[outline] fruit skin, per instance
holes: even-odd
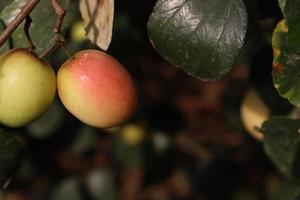
[[[250,134],[252,137],[259,141],[263,140],[263,134],[256,129],[261,127],[264,121],[266,121],[269,117],[270,113],[270,109],[265,104],[254,89],[250,89],[246,94],[242,102],[240,110],[241,118],[244,125],[246,129]]]
[[[37,58],[30,52],[28,50],[19,48],[20,49],[12,49],[0,56],[0,123],[10,127],[21,127],[31,122],[43,114],[53,101],[56,91],[56,77],[53,68],[47,63]]]
[[[67,60],[58,71],[57,81],[58,89],[58,93],[63,104],[73,115],[83,122],[89,125],[101,128],[106,128],[118,125],[125,121],[134,113],[137,103],[136,91],[134,83],[126,69],[114,58],[104,52],[96,50],[83,50],[74,55],[71,59]]]
[[[83,21],[81,20],[76,21],[72,26],[71,29],[71,39],[75,42],[79,43],[84,41],[88,39],[87,38],[85,34],[85,30],[84,28]]]

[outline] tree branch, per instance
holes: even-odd
[[[20,12],[15,18],[7,27],[1,34],[0,37],[0,48],[10,36],[15,30],[22,22],[34,8],[39,2],[41,0],[29,0],[25,6],[24,6]]]
[[[63,7],[59,4],[58,0],[51,0],[51,3],[56,15],[56,21],[54,29],[55,34],[55,38],[53,42],[49,48],[39,56],[39,58],[43,58],[49,54],[58,44],[62,47],[65,53],[66,53],[68,57],[72,57],[70,53],[65,46],[65,40],[61,33],[62,26],[65,15],[65,11]]]
[[[65,15],[65,11],[63,7],[59,4],[57,0],[51,0],[51,3],[55,11],[57,17],[55,26],[54,31],[55,33],[59,34],[61,33],[61,29],[63,21]]]

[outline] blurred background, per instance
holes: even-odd
[[[295,184],[285,180],[266,156],[262,144],[251,136],[244,128],[240,115],[241,102],[249,89],[254,88],[266,104],[276,114],[285,114],[290,111],[289,105],[278,96],[273,86],[271,77],[272,57],[272,49],[270,45],[271,34],[276,24],[282,17],[276,0],[255,1],[245,0],[249,15],[249,24],[245,46],[232,71],[220,81],[204,82],[188,75],[159,56],[152,47],[147,36],[147,21],[155,2],[154,0],[141,1],[137,0],[116,0],[113,38],[108,53],[117,58],[127,69],[134,79],[139,95],[139,105],[135,114],[126,124],[110,129],[97,129],[83,124],[65,110],[58,98],[47,112],[37,121],[24,128],[10,130],[26,145],[23,162],[6,189],[0,196],[1,200],[165,200],[285,200],[299,191]],[[68,49],[73,53],[82,49],[95,48],[84,36],[82,23],[78,12],[77,19],[66,36]],[[56,70],[67,58],[62,50],[57,49],[49,60]]]

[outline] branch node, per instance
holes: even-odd
[[[65,46],[65,40],[63,36],[61,34],[61,30],[63,22],[63,20],[65,16],[65,11],[63,7],[58,3],[58,0],[51,0],[51,2],[52,6],[55,11],[56,17],[56,21],[55,25],[54,30],[55,35],[53,43],[51,45],[48,50],[47,50],[39,56],[42,58],[48,55],[57,45],[57,44],[60,45],[68,57],[72,57],[70,53]]]

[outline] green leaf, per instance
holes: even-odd
[[[286,98],[293,104],[299,107],[300,105],[300,80],[299,82],[300,72],[299,68],[300,64],[300,36],[299,38],[300,30],[300,0],[279,0],[279,4],[281,8],[285,18],[285,20],[280,21],[277,26],[273,33],[272,43],[274,51],[273,72],[272,71],[274,84],[280,95]]]
[[[300,178],[300,173],[299,169],[300,165],[300,120],[295,120],[282,117],[276,117],[270,119],[263,123],[261,130],[264,134],[264,147],[267,154],[275,164],[282,173],[289,178],[298,179]]]
[[[36,139],[44,139],[48,138],[57,132],[58,129],[60,128],[64,121],[64,109],[63,107],[58,100],[59,99],[55,99],[53,103],[50,106],[45,113],[36,120],[24,128],[29,132],[29,134]]]
[[[0,11],[2,11],[6,6],[12,2],[12,0],[1,0],[0,3]]]
[[[232,67],[239,54],[244,42],[247,24],[247,15],[244,3],[240,0],[158,0],[150,17],[148,23],[148,31],[149,37],[155,49],[167,60],[183,69],[187,73],[202,79],[218,79],[231,70]]]
[[[299,195],[293,200],[300,200],[300,192]]]
[[[8,39],[0,48],[0,53],[2,53],[10,49],[10,42]],[[0,32],[2,32],[6,27],[4,22],[0,19]]]
[[[56,16],[54,11],[51,5],[51,2],[47,0],[48,1],[40,1],[38,5],[34,9],[30,15],[32,19],[32,22],[30,30],[31,37],[36,47],[36,53],[40,54],[49,48],[54,39],[54,35],[55,35],[53,30],[55,25]],[[6,24],[6,25],[13,20],[18,13],[20,9],[28,0],[15,0],[10,4],[1,12],[0,17]],[[67,28],[69,28],[74,17],[74,11],[76,2],[67,0],[61,0],[60,3],[64,7],[66,11],[66,15],[63,24],[62,31],[66,32]],[[24,21],[16,30],[12,35],[13,41],[13,47],[28,47],[28,43],[25,36],[23,29]]]
[[[277,26],[273,33],[272,44],[274,52],[273,69],[273,79],[275,87],[278,91],[280,95],[286,98],[293,104],[296,106],[300,106],[300,72],[299,68],[300,64],[300,39],[296,31],[291,31],[286,25],[283,19]]]
[[[278,0],[280,8],[281,8],[282,13],[284,13],[285,3],[286,5],[286,0]]]
[[[0,129],[0,187],[3,187],[5,183],[6,183],[13,173],[16,170],[20,163],[22,155],[21,152],[22,146],[14,137]]]
[[[299,182],[295,181],[292,181],[284,180],[276,186],[279,187],[271,194],[269,199],[276,200],[295,200],[295,198],[299,192],[300,190],[300,186]]]
[[[291,31],[294,31],[298,29],[299,32],[300,28],[300,9],[299,11],[300,5],[300,1],[298,0],[286,0],[279,3],[282,5],[280,5],[283,11],[283,14],[286,21],[287,25]]]
[[[134,168],[139,168],[143,166],[143,150],[141,145],[133,145],[125,144],[127,143],[123,140],[121,135],[120,135],[116,137],[112,146],[112,156],[116,161],[125,166],[133,167]]]

